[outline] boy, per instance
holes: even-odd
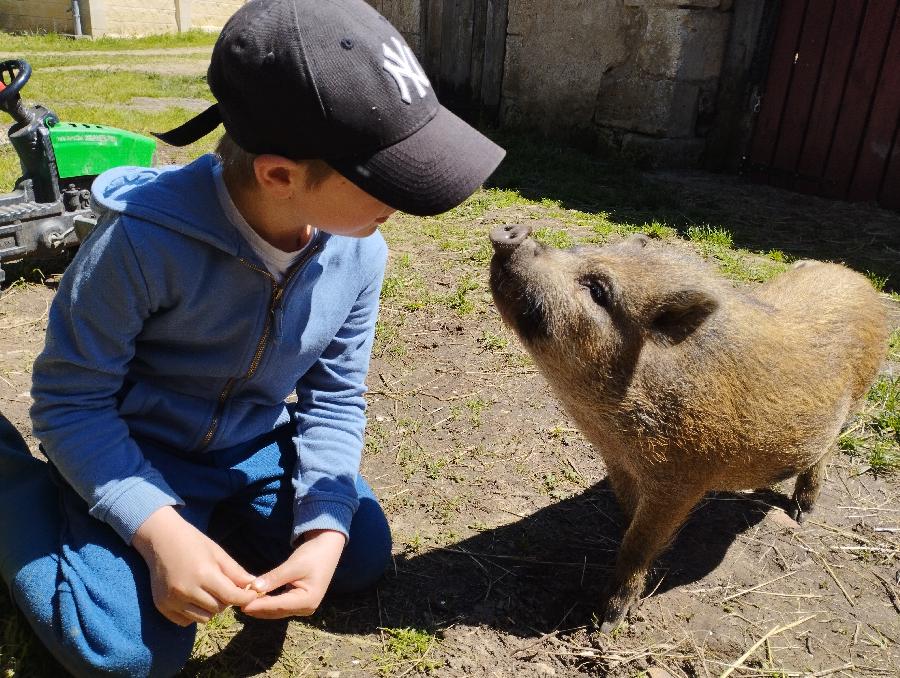
[[[362,0],[251,0],[228,21],[213,51],[208,80],[218,104],[161,139],[182,146],[225,124],[217,157],[207,155],[182,168],[113,170],[97,178],[92,191],[103,217],[66,272],[50,312],[46,344],[33,369],[33,425],[49,464],[32,459],[18,433],[0,429],[0,572],[38,636],[65,667],[76,675],[171,675],[180,669],[191,653],[195,625],[232,604],[252,616],[267,618],[312,614],[327,590],[353,593],[375,582],[390,559],[390,534],[383,512],[358,470],[365,418],[365,382],[387,249],[376,229],[396,208],[422,216],[446,211],[473,193],[501,161],[504,151],[441,107],[415,58],[392,26]],[[296,406],[284,401],[293,390]]]

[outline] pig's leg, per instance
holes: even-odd
[[[607,464],[608,476],[613,492],[625,518],[626,527],[632,520],[638,503],[639,495],[639,489],[634,479],[629,472],[622,468],[613,464]]]
[[[643,495],[640,499],[633,519],[623,539],[618,555],[609,598],[606,607],[601,628],[602,632],[610,632],[623,620],[630,607],[636,602],[644,587],[647,573],[651,564],[669,542],[703,494],[693,493],[679,496],[666,491]]]
[[[854,400],[851,394],[847,393],[837,404],[831,429],[828,433],[817,441],[811,441],[809,450],[819,449],[825,451],[816,463],[798,475],[791,503],[790,516],[799,523],[803,522],[805,513],[810,513],[820,493],[826,466],[831,457],[843,423],[854,405]],[[860,407],[857,401],[856,408]]]
[[[826,452],[818,462],[805,471],[798,475],[791,503],[790,516],[799,523],[803,522],[805,515],[813,510],[814,504],[820,493],[827,463],[832,454]]]

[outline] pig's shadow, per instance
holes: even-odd
[[[455,621],[473,626],[486,625],[523,637],[590,622],[597,611],[623,534],[624,520],[606,480],[580,494],[561,500],[520,520],[428,553],[396,558],[396,572],[389,572],[380,589],[382,625],[439,628]],[[719,565],[737,536],[760,521],[772,506],[787,506],[788,498],[776,492],[764,491],[745,494],[717,493],[699,505],[667,551],[656,562],[646,590],[658,593],[702,579]],[[343,628],[338,603],[330,611],[329,629],[362,632],[365,628],[362,618],[345,619]]]
[[[437,632],[452,624],[488,626],[523,638],[591,622],[613,564],[623,528],[623,519],[606,480],[578,495],[563,499],[520,520],[422,554],[398,555],[376,591],[372,591],[352,598],[328,598],[309,623],[333,633],[370,634],[381,628],[411,627]],[[787,497],[769,490],[745,494],[721,493],[708,497],[694,512],[672,545],[657,561],[646,588],[655,594],[702,579],[717,567],[738,535],[758,523],[772,506],[787,506]],[[287,631],[286,625],[243,618],[244,627],[215,660],[226,661],[234,675],[249,675],[276,661]],[[239,668],[249,655],[256,658],[245,674]],[[191,665],[189,675],[196,675],[205,662]]]

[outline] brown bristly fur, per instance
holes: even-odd
[[[546,248],[529,239],[512,250],[498,251],[491,265],[491,290],[504,321],[515,329],[559,398],[606,463],[612,488],[630,522],[619,552],[603,626],[607,631],[618,623],[643,590],[647,570],[700,499],[709,491],[755,489],[798,475],[792,505],[795,519],[812,509],[820,490],[825,467],[843,423],[854,411],[870,386],[887,351],[887,320],[877,294],[866,278],[836,263],[804,262],[750,292],[736,289],[694,255],[637,236],[612,246],[563,251]]]

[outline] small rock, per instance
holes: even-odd
[[[535,668],[538,675],[543,676],[556,676],[556,670],[552,667],[545,663],[535,663]]]
[[[781,528],[796,530],[798,527],[798,523],[789,516],[788,514],[781,510],[772,510],[768,512],[767,519],[772,523]]]
[[[328,671],[325,675],[326,678],[340,678],[342,672],[335,670],[331,671]]]
[[[675,678],[672,674],[665,669],[661,667],[651,667],[647,672],[647,678]]]

